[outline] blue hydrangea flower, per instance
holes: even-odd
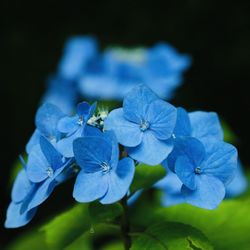
[[[19,173],[15,181],[12,189],[11,198],[12,200],[7,210],[5,225],[6,228],[15,228],[23,226],[27,224],[33,218],[35,214],[37,209],[35,208],[28,210],[24,207],[26,207],[26,201],[28,201],[33,194],[36,188],[34,183],[30,182],[27,176],[25,169],[22,169]]]
[[[60,119],[65,116],[63,112],[56,106],[52,104],[48,103],[44,103],[37,111],[35,119],[36,129],[29,141],[26,147],[27,154],[28,153],[30,153],[31,149],[40,142],[40,137],[43,136],[47,138],[52,144],[54,144],[61,138],[61,134],[57,129],[57,124],[59,120]]]
[[[74,188],[73,197],[80,202],[90,202],[98,199],[103,204],[108,204],[113,203],[123,198],[127,193],[133,178],[135,169],[133,159],[126,157],[119,161],[119,151],[118,144],[114,135],[108,132],[103,135],[105,136],[95,137],[84,137],[76,139],[73,144],[75,158],[77,163],[81,167],[81,171],[78,174]]]
[[[129,155],[136,160],[151,165],[155,165],[161,163],[169,154],[173,148],[173,144],[171,139],[176,121],[176,108],[160,99],[147,87],[143,85],[139,85],[130,91],[125,98],[123,102],[123,108],[113,110],[108,116],[104,122],[104,128],[107,130],[113,130],[115,133],[119,143],[125,146]]]
[[[175,172],[176,174],[183,184],[182,187],[181,192],[184,197],[186,202],[199,207],[209,209],[215,209],[225,197],[225,186],[229,184],[232,180],[235,174],[237,167],[237,150],[231,145],[227,143],[219,141],[211,144],[205,148],[203,144],[198,140],[194,138],[186,138],[181,141],[183,154],[176,159],[175,166]]]
[[[187,113],[185,109],[181,108],[177,108],[177,118],[175,128],[172,136],[174,145],[175,145],[173,150],[166,160],[162,163],[164,167],[168,168],[174,172],[174,166],[176,158],[180,155],[179,148],[182,149],[178,146],[179,138],[188,137],[193,137],[201,141],[205,145],[212,143],[215,141],[223,141],[223,130],[220,123],[218,116],[215,112],[207,112],[199,111]]]
[[[58,70],[58,74],[61,78],[69,80],[74,80],[81,75],[84,74],[88,65],[93,59],[96,56],[97,52],[97,42],[94,37],[86,36],[77,36],[69,39],[66,43],[65,48],[64,46],[63,56],[59,64]]]
[[[40,137],[40,144],[33,147],[29,155],[26,170],[28,178],[31,182],[36,184],[36,189],[35,191],[27,203],[27,210],[31,210],[39,205],[47,199],[54,189],[59,183],[58,179],[65,169],[71,165],[71,161],[69,160],[65,161],[65,160],[62,156],[48,140],[44,137]]]
[[[58,130],[62,133],[66,134],[66,137],[62,139],[57,143],[57,147],[60,153],[61,152],[65,157],[69,158],[74,156],[73,151],[73,141],[77,138],[83,136],[85,129],[87,126],[87,122],[94,113],[96,108],[96,103],[90,106],[87,102],[83,102],[78,104],[77,109],[77,113],[75,116],[71,117],[66,116],[59,120],[57,127]]]
[[[190,58],[185,55],[179,55],[175,49],[168,45],[162,43],[148,49],[144,48],[127,49],[115,48],[107,49],[104,53],[99,56],[98,61],[94,66],[90,67],[82,77],[80,77],[78,82],[80,91],[84,96],[97,99],[110,99],[121,100],[134,87],[143,82],[145,84],[158,94],[161,98],[171,98],[174,89],[179,86],[182,81],[182,73],[190,66],[191,62]]]
[[[248,182],[246,177],[244,174],[242,166],[239,160],[238,165],[238,167],[236,171],[235,177],[234,178],[226,188],[226,198],[231,198],[236,197],[242,194],[246,191],[248,186]]]

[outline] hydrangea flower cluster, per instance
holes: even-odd
[[[26,149],[28,156],[27,163],[23,162],[23,168],[18,175],[15,181],[12,192],[12,200],[8,209],[5,226],[9,228],[19,227],[28,223],[36,213],[37,207],[45,201],[53,191],[56,186],[71,178],[77,177],[73,189],[73,196],[77,202],[90,202],[98,200],[103,204],[110,204],[119,201],[128,194],[138,163],[143,163],[154,166],[161,163],[168,170],[169,174],[158,186],[165,182],[170,186],[167,192],[172,192],[175,183],[167,180],[172,176],[178,180],[181,198],[191,204],[202,208],[215,209],[225,197],[226,188],[232,180],[237,170],[237,151],[235,147],[223,141],[223,134],[216,113],[200,112],[187,113],[183,108],[177,108],[160,98],[146,85],[137,85],[124,96],[122,107],[105,113],[97,111],[97,103],[89,104],[85,102],[77,104],[76,115],[70,116],[51,103],[43,104],[39,109],[36,116],[36,129],[28,144]]]
[[[180,55],[174,48],[168,44],[162,43],[157,44],[149,48],[143,48],[125,49],[117,47],[108,48],[102,52],[99,50],[97,41],[95,38],[87,36],[79,36],[71,38],[67,41],[56,73],[48,79],[48,89],[43,98],[43,102],[48,102],[56,105],[64,112],[70,115],[73,110],[79,97],[90,100],[122,100],[127,92],[140,83],[144,83],[160,96],[165,99],[171,98],[175,89],[182,83],[183,77],[183,73],[191,66],[191,58],[187,55]]]

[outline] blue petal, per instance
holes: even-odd
[[[129,155],[130,156],[134,159],[140,162],[142,162],[151,165],[156,165],[161,163],[164,159],[168,157],[169,153],[173,150],[173,145],[171,141],[166,141],[158,140],[151,131],[145,131],[143,135],[143,139],[141,144],[136,147],[128,147],[126,148]]]
[[[229,184],[230,185],[226,186],[226,197],[229,198],[237,197],[238,196],[245,192],[247,190],[248,184],[246,176],[244,175],[242,167],[240,163],[238,163],[238,166],[235,177],[234,178]]]
[[[24,226],[30,222],[34,216],[35,214],[37,209],[36,208],[29,211],[25,213],[21,214],[20,211],[20,210],[22,203],[17,203],[11,202],[7,210],[7,212],[5,224],[5,228],[16,228]]]
[[[108,177],[108,188],[107,192],[104,196],[100,201],[103,204],[110,204],[120,200],[121,199],[126,195],[129,189],[129,188],[134,176],[135,169],[133,160],[130,158],[123,158],[119,163],[115,171],[115,172],[111,170],[111,171]]]
[[[175,137],[186,136],[191,136],[191,125],[190,120],[188,114],[185,109],[179,107],[178,109],[177,107],[177,118],[175,127],[174,132]]]
[[[156,137],[161,140],[166,140],[170,138],[173,133],[176,122],[177,112],[176,113],[176,108],[170,104],[164,101],[159,99],[152,102],[148,107],[147,113],[145,119],[149,122],[150,126],[150,130],[152,130]]]
[[[53,168],[53,170],[55,170],[62,166],[62,156],[55,148],[46,138],[42,137],[40,139],[40,145],[41,149],[49,164],[49,166]]]
[[[76,161],[79,166],[84,169],[85,172],[95,172],[101,170],[101,164],[105,162],[105,163],[110,164],[112,153],[112,143],[101,137],[84,137],[82,138],[76,139],[73,144],[74,153]]]
[[[17,203],[22,201],[29,193],[32,187],[32,183],[30,182],[28,178],[25,170],[24,169],[19,172],[15,181],[13,185],[11,196],[12,200]]]
[[[56,147],[58,150],[64,157],[69,158],[74,157],[73,146],[73,141],[82,136],[83,136],[83,131],[84,127],[79,127],[75,132],[68,137],[62,139],[57,143]]]
[[[83,130],[84,136],[95,136],[99,137],[97,136],[102,136],[103,132],[102,134],[101,130],[95,127],[89,125],[85,125],[87,126],[84,126],[84,132]]]
[[[107,130],[113,130],[116,135],[117,139],[119,143],[125,146],[132,147],[136,146],[140,144],[142,139],[142,132],[140,129],[138,124],[129,121],[124,117],[124,113],[122,108],[120,108],[114,110],[110,112],[107,118],[105,119],[104,124],[104,128]]]
[[[53,179],[55,178],[49,178],[44,181],[44,182],[37,184],[37,188],[34,192],[32,196],[27,200],[27,207],[26,211],[29,211],[41,204],[48,198],[53,191],[57,184],[57,182]]]
[[[207,148],[207,156],[205,161],[202,165],[202,171],[207,175],[211,175],[218,178],[220,180],[226,185],[230,183],[234,177],[237,169],[238,161],[237,157],[238,157],[237,151],[235,147],[230,144],[223,142],[217,142],[212,144],[211,144],[209,148]]]
[[[60,132],[70,134],[74,132],[79,128],[79,124],[78,123],[79,118],[78,116],[74,116],[72,117],[64,117],[59,120],[57,126],[57,128]]]
[[[194,166],[190,160],[190,159],[185,156],[181,156],[177,158],[175,165],[175,171],[178,177],[182,182],[185,186],[192,190],[195,190],[196,188],[195,175],[195,170],[196,166]]]
[[[206,140],[223,140],[223,131],[217,114],[213,112],[205,112],[198,111],[190,113],[189,114],[192,130],[192,136],[197,138],[198,139],[203,141]]]
[[[26,150],[27,154],[29,154],[34,146],[38,144],[39,144],[40,140],[41,134],[37,128],[32,135],[29,141],[26,146]]]
[[[146,116],[148,105],[159,98],[151,89],[144,85],[139,85],[130,90],[127,94],[124,99],[123,103],[124,117],[128,120],[136,123],[140,123]]]
[[[50,165],[49,164],[47,160],[41,150],[40,145],[36,145],[32,150],[29,155],[27,165],[26,171],[27,169],[27,175],[31,182],[40,182],[44,180],[48,177],[47,170]]]
[[[107,175],[105,175],[101,172],[89,173],[87,173],[82,170],[78,175],[74,186],[73,197],[79,202],[90,202],[100,198],[104,196],[107,191],[108,187],[107,179]]]
[[[77,114],[78,116],[82,116],[84,117],[88,115],[89,113],[90,106],[89,103],[85,102],[82,102],[78,104],[77,107]]]
[[[60,119],[64,116],[63,112],[56,106],[52,104],[48,103],[45,103],[39,108],[37,112],[35,121],[37,128],[44,136],[48,138],[52,137],[56,137],[57,139],[59,133],[57,130],[57,124],[59,120]]]
[[[181,156],[185,155],[186,156],[190,159],[194,166],[195,166],[199,167],[202,162],[204,159],[206,154],[205,149],[202,143],[198,140],[194,138],[190,137],[181,137],[183,138],[178,138],[173,141],[175,141],[174,145],[174,149],[171,153],[167,159],[167,165],[171,171],[175,172],[175,162],[178,157]],[[166,165],[164,161],[163,165]]]
[[[218,179],[211,176],[203,175],[198,175],[200,176],[196,176],[197,189],[195,190],[191,190],[186,187],[185,188],[184,184],[181,191],[187,203],[202,208],[211,210],[217,208],[220,203],[221,203],[225,196],[225,188],[223,183],[219,180]]]

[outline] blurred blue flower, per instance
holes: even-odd
[[[90,98],[101,99],[112,99],[121,100],[134,87],[139,84],[143,83],[154,90],[160,97],[169,99],[172,95],[174,89],[180,85],[182,81],[182,73],[189,68],[191,61],[190,57],[179,55],[176,50],[169,45],[161,43],[149,49],[143,48],[130,49],[114,48],[108,49],[97,58],[98,62],[92,63],[83,75],[79,79],[79,89],[82,94]]]
[[[242,166],[240,162],[238,162],[238,167],[234,178],[229,184],[226,188],[226,198],[233,198],[238,196],[242,194],[246,191],[248,186],[248,182],[246,177],[244,174]]]
[[[73,151],[73,141],[77,138],[83,136],[88,121],[94,113],[96,108],[96,103],[90,105],[86,102],[83,102],[78,104],[77,108],[77,112],[75,116],[69,117],[67,116],[60,119],[58,123],[57,128],[60,132],[66,134],[66,137],[62,139],[57,143],[57,147],[60,153],[64,156],[68,158],[69,158],[74,156]]]
[[[123,104],[123,108],[112,110],[104,122],[104,128],[108,130],[113,130],[117,137],[119,143],[125,146],[129,155],[136,160],[151,165],[155,165],[161,163],[169,154],[173,148],[173,144],[171,139],[176,121],[176,108],[170,104],[160,99],[147,87],[143,85],[139,85],[131,90],[124,99]]]
[[[31,149],[36,145],[40,143],[40,137],[43,136],[47,138],[52,144],[56,144],[57,141],[61,138],[61,134],[57,129],[57,124],[59,120],[60,119],[64,116],[65,116],[63,112],[56,106],[52,104],[48,103],[44,103],[37,111],[35,119],[36,129],[26,146],[26,149],[27,153],[30,153]]]
[[[182,155],[178,157],[175,163],[175,170],[176,174],[183,184],[182,187],[181,192],[184,197],[186,202],[199,207],[209,209],[215,209],[225,197],[225,186],[229,184],[232,180],[235,174],[237,167],[237,150],[231,145],[221,141],[215,142],[206,147],[206,149],[200,141],[194,138],[186,138],[181,140],[181,145],[183,153]]]
[[[108,132],[103,135],[105,136],[95,137],[85,137],[76,139],[73,144],[75,158],[77,163],[81,168],[81,170],[77,177],[74,189],[73,195],[76,200],[80,202],[90,202],[99,199],[102,204],[108,204],[113,203],[123,198],[127,193],[133,178],[135,169],[133,160],[127,157],[119,161],[119,150],[117,141],[113,133]]]

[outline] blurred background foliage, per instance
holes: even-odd
[[[0,44],[1,56],[1,83],[0,87],[1,113],[1,178],[0,183],[1,201],[1,226],[5,217],[5,210],[10,198],[10,179],[13,174],[11,169],[19,154],[23,152],[26,143],[34,129],[34,116],[41,96],[45,89],[45,80],[48,75],[55,71],[64,42],[69,36],[77,34],[92,34],[97,36],[103,48],[113,44],[128,46],[142,45],[149,46],[159,41],[169,42],[181,52],[190,54],[193,58],[192,68],[186,73],[183,86],[177,90],[173,103],[178,106],[183,106],[190,110],[215,110],[227,122],[235,133],[234,141],[239,149],[240,156],[245,167],[249,166],[249,140],[250,136],[248,115],[250,111],[248,86],[250,81],[249,69],[250,65],[250,1],[199,1],[195,0],[181,1],[116,1],[112,0],[104,1],[62,1],[58,2],[44,1],[35,2],[27,1],[23,2],[3,0],[0,4],[1,38]],[[211,235],[213,243],[219,241],[224,244],[220,249],[228,249],[230,245],[235,246],[228,239],[223,241],[223,228],[226,222],[233,220],[248,224],[249,200],[241,200],[230,201],[214,212],[210,212],[184,205],[187,215],[183,214],[181,218],[176,218],[178,222],[187,222],[187,218],[191,220],[190,224],[204,231],[207,235]],[[71,183],[67,183],[53,194],[49,202],[45,203],[38,213],[32,224],[25,228],[13,230],[5,230],[1,227],[0,238],[3,245],[13,240],[19,234],[29,229],[38,227],[44,220],[48,220],[64,208],[72,206],[73,201],[71,197],[72,187]],[[197,218],[191,219],[189,214],[198,214],[208,213],[207,218],[215,213],[221,214],[220,226],[211,224],[211,228],[200,224]],[[176,214],[178,209],[185,209],[181,206],[177,208],[166,208],[166,220],[171,220]],[[246,235],[239,231],[236,226],[231,232],[240,240],[234,244],[244,241]],[[231,211],[226,218],[222,216],[227,209]],[[44,233],[37,234],[34,230],[34,240]],[[161,211],[156,210],[157,216],[161,217]],[[112,249],[118,249],[115,241]],[[34,248],[34,243],[30,242],[30,248]],[[73,243],[78,244],[80,240]]]

